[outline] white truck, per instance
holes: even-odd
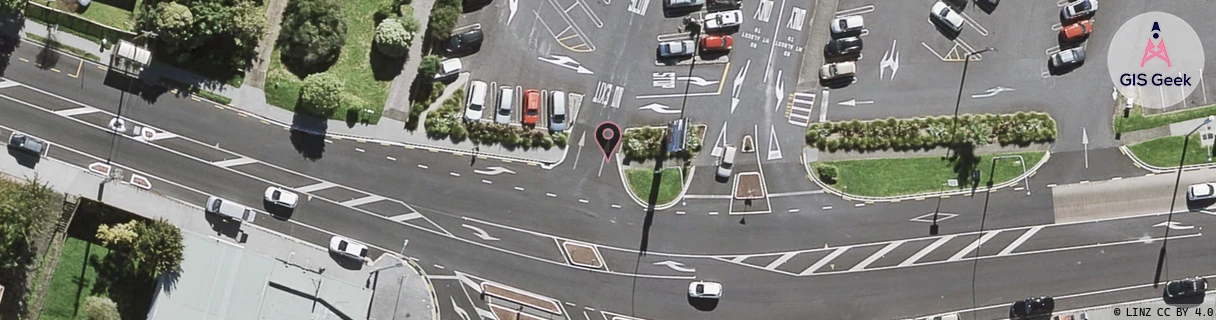
[[[253,222],[257,213],[253,209],[219,197],[210,196],[205,205],[206,212],[219,215],[227,220],[233,220],[237,222]]]

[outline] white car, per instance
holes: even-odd
[[[940,0],[931,7],[931,16],[939,22],[950,28],[955,32],[961,32],[964,23],[964,19],[960,14]]]
[[[689,56],[695,54],[695,42],[691,40],[681,40],[679,41],[671,41],[660,43],[657,50],[660,58],[671,58]]]
[[[1066,21],[1080,18],[1083,16],[1093,14],[1098,9],[1098,1],[1094,0],[1079,0],[1066,4],[1061,10],[1061,18]]]
[[[356,259],[362,259],[366,257],[368,253],[368,247],[363,244],[355,242],[347,238],[339,236],[334,236],[330,239],[329,250],[341,255]]]
[[[281,188],[273,186],[269,186],[264,193],[264,200],[271,203],[284,207],[294,209],[298,203],[299,197],[297,194],[291,192]]]
[[[438,80],[450,77],[456,75],[462,71],[462,61],[458,58],[452,58],[441,61],[440,70],[435,74],[434,79]]]
[[[707,281],[694,281],[689,284],[688,295],[692,298],[703,298],[716,299],[721,297],[723,289],[722,285],[720,283]]]
[[[1216,198],[1216,183],[1203,183],[1199,184],[1190,185],[1187,190],[1187,199],[1190,201],[1209,199]]]
[[[464,116],[465,120],[473,122],[478,121],[482,118],[487,94],[488,86],[484,81],[473,80],[469,88],[468,99]]]
[[[831,24],[831,33],[833,37],[837,37],[850,34],[859,33],[864,29],[864,20],[862,16],[850,16],[846,17],[843,17],[833,20]]]
[[[714,30],[740,26],[743,20],[743,15],[741,10],[733,10],[729,11],[726,11],[711,13],[704,16],[704,25],[707,30]]]
[[[821,66],[820,75],[821,80],[830,80],[848,77],[855,77],[856,67],[854,61],[845,61],[841,62],[827,64],[822,67]]]

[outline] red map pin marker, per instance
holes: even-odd
[[[622,137],[622,132],[618,125],[609,121],[605,121],[597,126],[595,132],[595,137],[598,144],[605,157],[605,162],[610,162],[610,157],[615,151]]]

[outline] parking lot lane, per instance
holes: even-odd
[[[240,158],[237,155],[218,148],[218,146],[206,146],[186,139],[182,137],[175,137],[171,138],[154,140],[152,143],[180,152],[184,153],[197,158],[212,162]],[[99,116],[103,116],[103,114],[98,113]]]
[[[318,180],[280,169],[264,163],[253,163],[242,165],[229,167],[232,169],[270,180],[287,187],[294,187],[311,185],[317,183]]]

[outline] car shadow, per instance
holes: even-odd
[[[827,88],[832,89],[838,89],[846,87],[850,85],[855,81],[855,77],[844,77],[846,78],[841,78],[824,80],[820,79],[820,85]]]
[[[1208,209],[1212,205],[1216,204],[1216,198],[1211,198],[1211,199],[1187,200],[1186,201],[1186,205],[1189,211],[1196,211]]]
[[[364,265],[364,261],[360,259],[356,259],[337,253],[330,251],[329,256],[341,267],[345,269],[354,271],[362,269]]]
[[[975,6],[985,13],[991,15],[996,9],[999,4],[993,4],[986,1],[978,0],[974,1]]]
[[[40,162],[41,157],[37,156],[24,152],[18,151],[11,147],[8,148],[8,153],[15,158],[19,165],[32,169],[34,169],[38,162]]]
[[[855,61],[859,60],[861,55],[860,51],[856,53],[842,55],[830,56],[825,55],[824,58],[825,63],[831,63],[849,61]]]
[[[463,13],[470,13],[481,9],[489,5],[493,1],[489,0],[470,0],[462,2],[462,9]]]
[[[263,207],[273,218],[284,221],[289,220],[292,216],[295,209],[284,207],[269,201],[263,200]]]
[[[1173,297],[1175,298],[1168,297],[1164,290],[1162,290],[1161,297],[1166,304],[1176,307],[1186,308],[1190,308],[1195,307],[1203,303],[1205,299],[1205,294],[1200,294],[1192,296],[1180,297]]]
[[[706,312],[712,311],[716,309],[719,303],[719,299],[695,298],[690,296],[688,299],[688,303],[696,309],[696,310]]]
[[[674,66],[678,65],[681,61],[693,59],[692,56],[666,58],[659,55],[656,48],[655,57],[656,61],[665,66]]]
[[[699,55],[701,59],[707,61],[711,61],[716,60],[724,56],[729,55],[730,51],[702,51]]]
[[[961,33],[961,30],[956,30],[945,26],[937,19],[933,18],[932,12],[931,14],[930,12],[929,19],[935,27],[936,30],[942,35],[948,39],[952,41],[958,38]]]
[[[221,235],[228,238],[236,240],[240,243],[244,243],[247,239],[248,235],[241,231],[241,225],[242,223],[233,219],[226,218],[216,214],[204,211],[205,217],[212,229],[217,235]]]
[[[1089,36],[1089,34],[1084,35],[1076,39],[1067,39],[1063,32],[1058,32],[1057,36],[1057,40],[1061,50],[1065,50],[1073,48],[1080,46],[1085,43]]]
[[[710,35],[732,35],[739,32],[742,27],[737,25],[736,26],[721,28],[710,30],[706,30],[703,34]]]
[[[692,6],[672,8],[663,7],[663,13],[665,18],[672,18],[676,17],[687,16],[694,12],[700,11],[703,7],[699,5],[697,6]]]

